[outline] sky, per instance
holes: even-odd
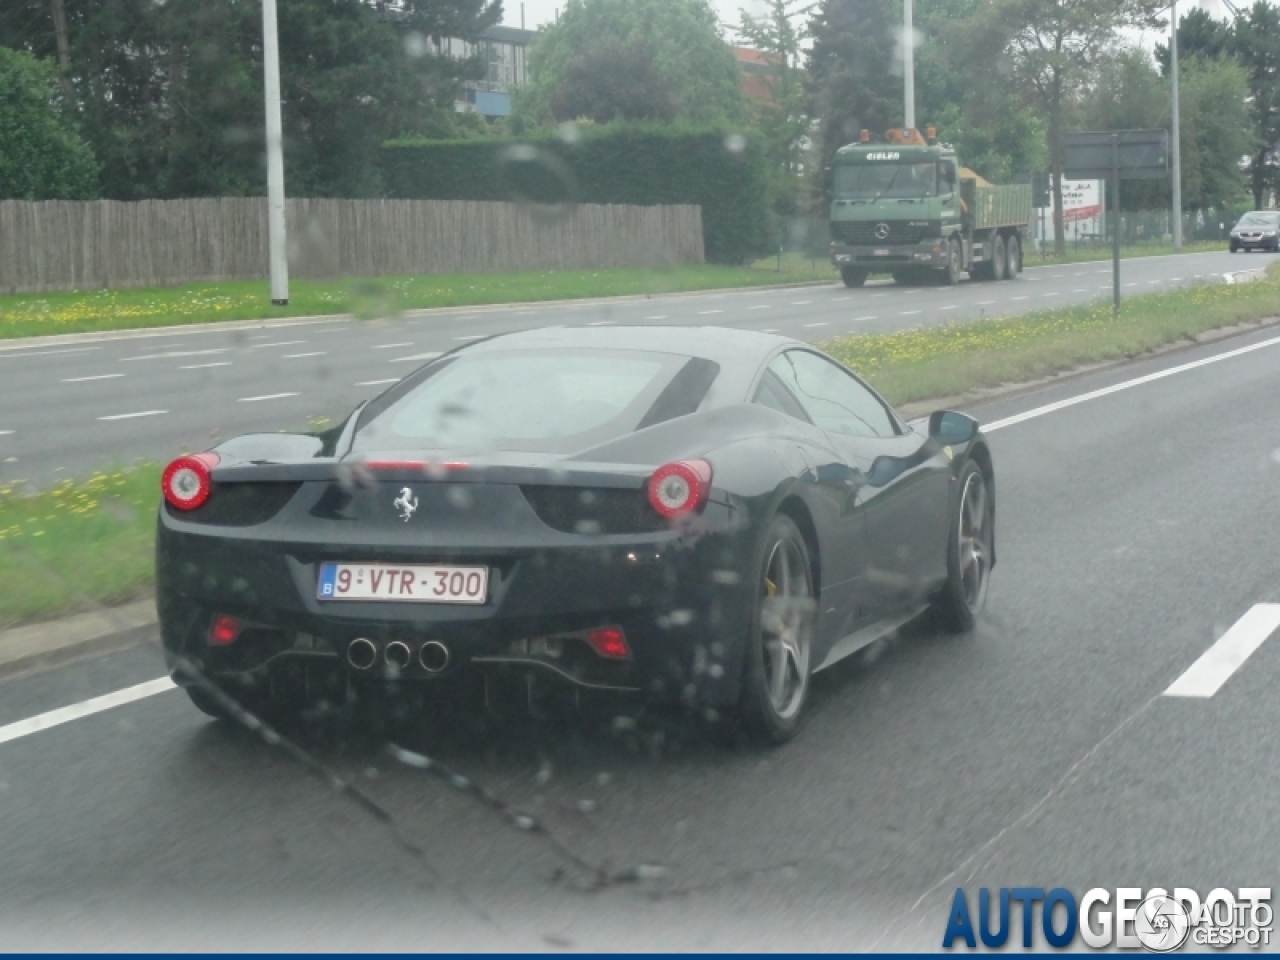
[[[532,29],[542,23],[550,22],[554,18],[556,9],[564,7],[564,0],[523,0],[523,4],[526,28]],[[723,22],[732,25],[739,21],[739,10],[744,8],[755,15],[763,12],[764,4],[759,0],[710,0]],[[1192,7],[1198,6],[1219,17],[1225,17],[1228,12],[1223,0],[1179,0],[1179,13],[1184,16]],[[504,22],[507,26],[521,26],[521,0],[504,0]],[[1137,38],[1146,46],[1151,46],[1155,41],[1164,37],[1147,36]]]

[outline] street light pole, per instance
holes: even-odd
[[[271,299],[274,305],[287,305],[289,300],[284,178],[282,150],[282,125],[276,0],[262,0],[263,12],[263,45],[268,201],[268,230]]]
[[[914,38],[912,0],[904,0],[904,32],[903,36],[904,56],[904,127],[908,130],[915,129],[914,76]]]
[[[1177,4],[1175,0],[1171,6],[1171,37],[1170,41],[1172,94],[1172,120],[1171,125],[1172,153],[1172,213],[1173,217],[1172,234],[1174,249],[1182,249],[1182,208],[1179,87],[1178,31]]]

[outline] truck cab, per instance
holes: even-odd
[[[862,141],[839,149],[829,170],[831,259],[847,286],[861,286],[870,272],[890,272],[898,283],[935,279],[956,283],[965,269],[978,279],[1003,279],[1021,270],[1021,234],[1030,220],[1030,186],[994,187],[961,166],[953,146],[938,142],[931,129],[927,140],[916,131],[891,130],[885,143],[871,144],[864,131]]]

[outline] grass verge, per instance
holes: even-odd
[[[288,306],[272,306],[267,281],[236,281],[165,288],[150,288],[0,296],[0,338],[179,325],[205,322],[351,313],[364,318],[392,315],[403,310],[634,295],[652,295],[834,279],[827,264],[819,275],[807,262],[785,263],[783,269],[710,265],[688,265],[667,269],[626,269],[528,272],[499,274],[462,274],[313,281],[292,279]]]
[[[1125,358],[1211,330],[1276,315],[1280,308],[1280,265],[1275,265],[1263,281],[1237,286],[1205,286],[1127,299],[1117,320],[1107,303],[934,328],[838,339],[822,346],[864,375],[895,404],[953,395],[1012,382],[1022,382],[1081,364]],[[94,476],[81,483],[66,481],[53,489],[31,494],[0,486],[0,626],[64,614],[98,603],[119,603],[145,593],[152,586],[154,522],[159,495],[159,466],[147,464]]]

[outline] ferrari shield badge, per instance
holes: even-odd
[[[400,494],[393,502],[394,507],[399,510],[403,521],[408,522],[418,507],[418,499],[413,493],[410,488],[406,487],[401,490]]]

